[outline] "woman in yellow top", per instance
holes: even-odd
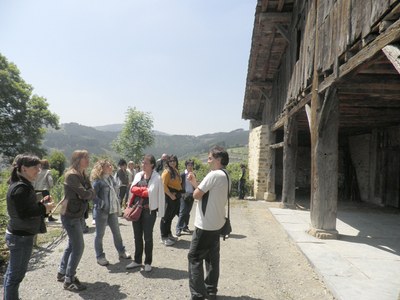
[[[172,235],[171,228],[171,224],[174,217],[179,215],[180,201],[182,191],[181,178],[178,169],[178,160],[175,155],[171,155],[167,160],[166,167],[161,176],[164,187],[165,197],[165,212],[164,216],[161,220],[160,224],[161,238],[162,243],[167,246],[172,246],[178,239]]]

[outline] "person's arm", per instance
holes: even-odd
[[[164,170],[164,172],[162,174],[162,180],[164,189],[164,193],[173,200],[176,200],[176,198],[175,194],[170,191],[168,187],[168,184],[170,180],[170,172],[169,174],[168,170]]]
[[[79,175],[75,174],[69,174],[65,179],[65,184],[72,190],[77,194],[80,199],[89,200],[93,199],[95,196],[95,192],[93,188],[92,188],[90,184],[87,188],[82,185],[81,180]]]
[[[17,214],[22,219],[38,216],[45,216],[47,211],[45,204],[41,202],[36,202],[34,203],[26,200],[31,196],[29,190],[22,186],[18,186],[14,191],[11,196],[11,200],[14,201]]]
[[[201,190],[202,189],[196,188],[193,193],[193,198],[197,200],[201,200],[203,196],[206,193]]]

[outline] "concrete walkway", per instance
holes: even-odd
[[[397,211],[389,213],[369,210],[365,211],[354,209],[347,211],[339,211],[337,218],[337,229],[339,233],[339,240],[321,240],[307,234],[306,232],[310,227],[310,212],[306,210],[297,210],[274,208],[272,204],[269,209],[274,216],[308,259],[315,270],[323,279],[328,288],[337,299],[346,300],[360,299],[365,300],[392,300],[399,299],[400,285],[400,215]]]

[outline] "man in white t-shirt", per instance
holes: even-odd
[[[223,226],[225,222],[225,207],[228,197],[228,192],[230,188],[230,181],[225,169],[229,162],[229,155],[222,147],[216,146],[209,151],[208,162],[211,170],[202,181],[199,185],[193,173],[188,173],[188,179],[196,189],[194,191],[193,196],[197,203],[195,219],[195,229],[193,233],[190,249],[188,254],[189,266],[189,284],[191,295],[191,299],[216,299],[217,290],[219,275],[220,251],[220,230]],[[206,273],[204,278],[203,261],[205,261]]]

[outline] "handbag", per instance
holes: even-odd
[[[142,206],[144,199],[140,197],[140,201],[139,201],[135,204],[132,206],[128,206],[125,208],[123,216],[125,220],[133,222],[137,222],[140,218],[142,213],[143,208],[143,204]]]

